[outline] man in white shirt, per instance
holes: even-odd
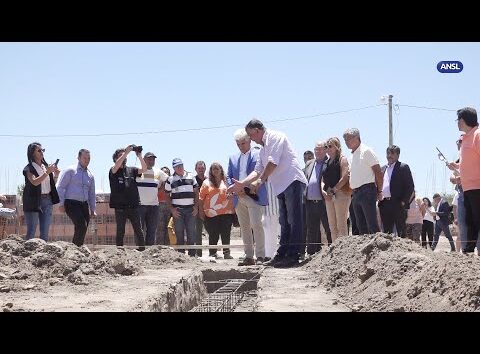
[[[270,261],[263,264],[281,268],[293,267],[298,264],[303,238],[303,215],[302,200],[307,181],[298,161],[292,146],[284,133],[267,129],[262,122],[253,118],[245,127],[246,132],[253,141],[262,146],[259,152],[259,158],[254,170],[244,179],[240,181],[233,179],[234,184],[229,187],[229,192],[237,193],[242,191],[245,187],[260,178],[259,186],[268,180],[271,184],[279,202],[281,233],[280,246],[275,257]]]
[[[136,178],[140,201],[139,211],[142,228],[145,233],[145,245],[150,246],[155,244],[156,234],[159,218],[158,188],[160,188],[162,183],[167,180],[168,175],[160,169],[154,168],[156,156],[151,152],[147,152],[144,156],[144,158],[147,168],[145,172]]]
[[[377,220],[376,201],[382,200],[383,176],[378,159],[372,149],[361,142],[359,129],[355,128],[349,128],[344,132],[343,137],[347,146],[352,152],[352,161],[350,171],[350,185],[353,190],[352,202],[356,223],[360,234],[373,234],[380,231]]]

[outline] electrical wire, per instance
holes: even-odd
[[[5,134],[0,134],[0,137],[9,138],[48,138],[71,137],[90,137],[113,136],[138,135],[172,133],[197,131],[218,129],[239,127],[244,126],[241,124],[234,124],[230,125],[226,125],[206,127],[167,130],[153,131],[137,132],[115,133],[84,134],[63,134],[41,135],[27,135]],[[368,109],[386,105],[387,104],[378,104],[369,106],[338,111],[316,114],[317,115],[304,116],[292,118],[269,120],[263,122],[268,123],[290,121],[332,115]]]

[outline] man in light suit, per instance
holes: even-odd
[[[240,226],[246,257],[237,265],[242,266],[260,264],[265,261],[265,234],[262,224],[263,206],[268,204],[267,190],[264,184],[257,188],[257,181],[252,185],[237,193],[234,198],[234,205]],[[245,179],[255,168],[258,158],[259,149],[251,148],[251,139],[243,128],[237,130],[234,135],[235,140],[240,152],[230,157],[229,161],[227,177],[227,182],[229,186],[233,184],[232,179],[239,180]],[[255,248],[256,262],[254,259],[254,242]]]
[[[383,181],[383,191],[382,189],[383,199],[378,204],[384,233],[393,233],[394,224],[398,234],[402,238],[406,237],[406,226],[407,210],[410,206],[410,201],[414,191],[414,181],[410,169],[408,165],[399,161],[400,149],[397,145],[393,145],[387,148],[386,153],[388,164],[382,167]]]

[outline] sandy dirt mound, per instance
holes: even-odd
[[[18,236],[11,236],[4,240],[0,241],[0,292],[21,291],[51,286],[60,283],[69,283],[79,285],[88,285],[92,279],[99,279],[105,277],[112,277],[138,275],[146,268],[154,269],[163,267],[176,268],[193,267],[203,263],[184,254],[177,252],[171,248],[162,246],[153,246],[142,252],[132,249],[118,249],[114,247],[91,252],[86,246],[79,247],[67,242],[57,242],[47,243],[37,238],[26,241]]]
[[[354,311],[480,311],[480,258],[474,255],[464,255],[456,253],[436,253],[422,248],[412,241],[380,233],[367,236],[350,236],[341,238],[329,248],[317,255],[305,266],[312,276],[329,290],[333,290],[341,297],[342,301]]]

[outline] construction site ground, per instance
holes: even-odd
[[[243,299],[230,310],[244,312],[306,312],[394,311],[480,311],[480,257],[449,252],[448,242],[443,238],[435,252],[423,248],[411,241],[379,233],[375,235],[342,237],[333,244],[294,268],[280,269],[258,265],[243,267],[237,265],[244,250],[240,247],[230,249],[233,259],[210,259],[204,249],[202,258],[192,258],[167,247],[153,246],[142,252],[129,248],[122,250],[112,246],[91,250],[86,246],[78,247],[66,242],[47,243],[38,239],[25,241],[18,235],[0,241],[0,310],[5,311],[76,311],[87,312],[104,311],[108,312],[149,311],[171,312],[192,310],[227,279],[245,279],[256,285],[244,292]],[[243,242],[235,233],[231,245],[239,245]]]

